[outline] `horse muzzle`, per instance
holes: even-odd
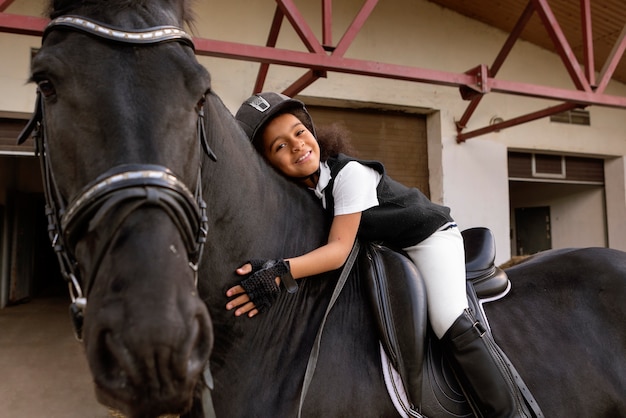
[[[213,332],[208,310],[197,292],[192,271],[187,267],[188,261],[184,251],[183,238],[164,211],[157,207],[146,207],[129,215],[112,236],[109,245],[100,258],[89,295],[89,303],[86,308],[83,340],[88,361],[95,382],[97,398],[100,402],[121,411],[129,417],[152,417],[185,411],[193,398],[197,385],[202,384],[202,373],[207,365],[212,344]],[[89,250],[89,235],[77,248],[79,259],[86,259]]]

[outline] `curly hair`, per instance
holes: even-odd
[[[325,161],[330,157],[335,156],[340,153],[346,154],[354,157],[358,156],[356,151],[351,142],[350,131],[343,125],[339,123],[333,123],[329,125],[322,125],[316,128],[317,139],[320,146],[320,157],[321,161]]]

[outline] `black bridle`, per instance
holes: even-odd
[[[193,271],[196,284],[198,265],[207,236],[208,222],[205,203],[202,198],[201,176],[199,167],[196,188],[194,193],[166,167],[146,164],[125,164],[111,168],[87,186],[69,203],[60,193],[51,166],[46,131],[44,102],[38,90],[35,109],[32,117],[18,138],[18,144],[22,143],[32,134],[35,141],[35,152],[39,157],[43,181],[49,237],[58,258],[62,274],[68,283],[71,300],[70,310],[77,338],[82,339],[82,324],[87,301],[87,294],[93,280],[94,273],[84,279],[80,277],[78,263],[73,253],[76,244],[86,232],[96,228],[102,219],[116,226],[100,249],[93,271],[95,272],[116,230],[132,212],[146,205],[157,206],[166,212],[180,231],[187,250],[189,265]],[[44,31],[42,42],[51,31],[58,30],[77,31],[112,42],[137,45],[146,45],[175,41],[194,48],[192,37],[176,26],[161,26],[138,30],[125,30],[78,16],[62,16],[51,21]],[[215,156],[208,145],[205,134],[203,109],[199,109],[197,130],[199,142],[209,157],[215,161]]]

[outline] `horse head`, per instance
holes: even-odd
[[[188,408],[210,353],[213,335],[208,312],[196,289],[197,271],[206,230],[200,171],[205,156],[202,149],[202,106],[210,85],[209,74],[195,59],[191,38],[181,29],[186,19],[186,1],[113,1],[91,2],[57,0],[50,3],[51,22],[44,34],[42,46],[32,63],[31,80],[38,85],[38,105],[29,129],[34,129],[42,164],[52,238],[65,276],[72,288],[73,307],[82,336],[98,399],[132,417],[178,413]]]

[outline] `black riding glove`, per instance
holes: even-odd
[[[263,312],[272,305],[280,292],[280,288],[276,285],[275,278],[279,277],[281,281],[290,294],[297,291],[298,286],[291,275],[289,263],[281,259],[282,260],[252,260],[248,261],[252,266],[252,272],[249,277],[241,281],[240,284],[246,292],[248,296],[259,312]]]

